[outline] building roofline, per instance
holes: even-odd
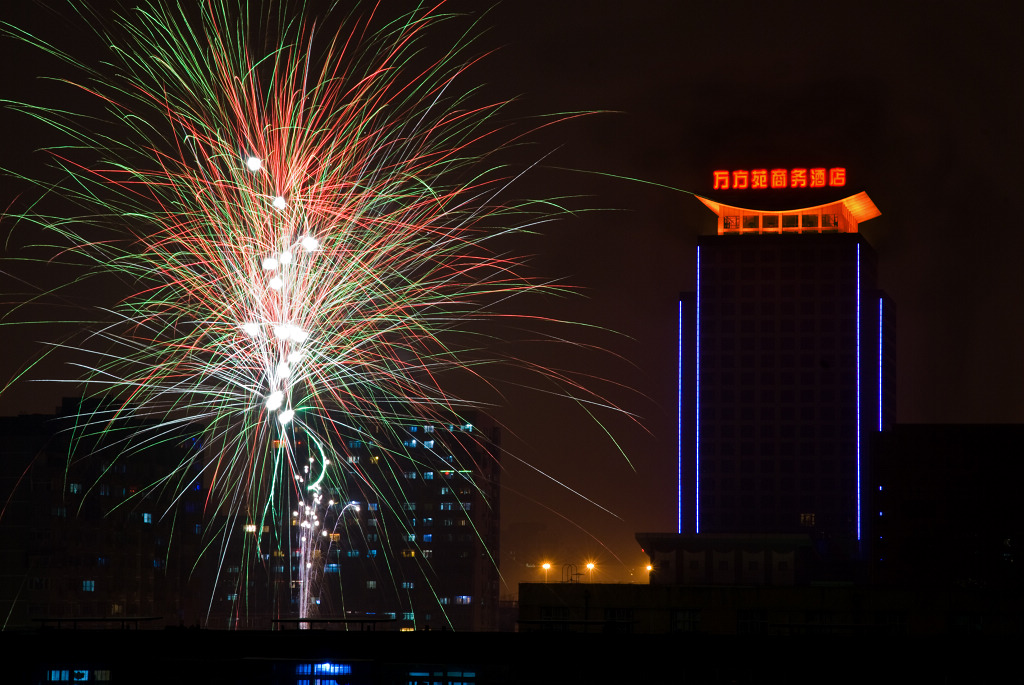
[[[736,214],[744,212],[751,213],[774,214],[807,213],[837,204],[842,204],[858,224],[880,216],[881,213],[866,193],[862,191],[837,201],[823,203],[806,207],[783,210],[744,208],[719,202],[697,195],[696,197],[720,218],[730,212]]]

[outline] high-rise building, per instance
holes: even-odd
[[[465,412],[447,421],[411,417],[353,429],[350,435],[338,435],[331,449],[342,476],[324,484],[320,523],[312,533],[315,543],[302,540],[310,533],[299,510],[291,512],[290,547],[282,543],[277,527],[240,520],[223,524],[235,526],[232,545],[218,574],[211,610],[211,624],[242,628],[270,626],[272,620],[297,622],[300,615],[341,628],[374,627],[381,630],[496,630],[498,621],[500,505],[500,430],[478,412]],[[293,448],[300,454],[310,448],[305,435],[297,431]],[[246,551],[262,555],[246,565]]]
[[[96,407],[78,399],[66,399],[55,414],[0,417],[0,496],[5,502],[0,520],[0,607],[6,628],[24,628],[44,622],[127,622],[155,627],[199,623],[207,610],[201,580],[192,574],[193,565],[202,550],[205,529],[201,450],[198,431],[185,424],[161,431],[160,441],[146,440],[153,425],[126,418],[109,419],[95,432],[83,428],[81,417]],[[181,490],[161,486],[171,477]]]
[[[764,211],[698,198],[718,216],[717,233],[698,238],[696,291],[682,294],[679,304],[679,358],[678,533],[725,534],[808,533],[822,550],[854,557],[871,524],[868,507],[872,447],[876,434],[895,420],[893,307],[877,288],[876,254],[857,227],[880,213],[864,192],[799,209]]]

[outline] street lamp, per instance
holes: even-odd
[[[588,562],[586,565],[589,573],[589,578],[588,582],[592,583],[593,579],[593,571],[596,565],[592,562]]]
[[[550,569],[551,565],[549,562],[545,562],[541,565],[544,570],[545,574],[545,583],[549,582],[548,581],[548,573]]]

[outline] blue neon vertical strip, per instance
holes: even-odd
[[[877,366],[878,384],[878,430],[880,433],[883,429],[883,298],[880,297],[878,303],[878,362]]]
[[[700,394],[701,381],[700,377],[701,343],[700,339],[701,315],[700,307],[701,299],[700,269],[701,265],[700,256],[700,247],[697,246],[697,278],[696,301],[696,344],[695,351],[696,355],[695,368],[696,387],[695,392],[695,434],[696,438],[695,451],[695,532],[700,533],[700,419],[701,415]]]
[[[858,240],[857,249],[856,272],[856,530],[857,540],[861,540],[861,271],[860,246]]]
[[[680,297],[678,315],[678,359],[677,376],[678,384],[677,407],[677,533],[682,534],[683,530],[683,491],[682,436],[683,432],[682,419],[683,389],[683,377],[682,373],[683,363],[683,303]]]

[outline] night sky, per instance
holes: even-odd
[[[597,560],[596,580],[646,580],[634,532],[674,529],[676,310],[678,292],[694,289],[695,236],[714,231],[715,216],[687,192],[708,193],[713,169],[785,166],[846,166],[853,190],[866,190],[883,214],[861,228],[879,254],[881,286],[896,302],[898,322],[898,417],[901,422],[1024,422],[1024,268],[1024,231],[1014,209],[1024,183],[1024,47],[1018,37],[1024,14],[1018,3],[873,2],[560,2],[514,0],[483,13],[479,51],[497,50],[468,74],[490,99],[518,98],[509,113],[596,112],[541,131],[520,152],[523,163],[543,159],[542,166],[510,191],[513,196],[573,195],[579,212],[515,243],[514,250],[531,255],[533,274],[578,288],[579,296],[523,298],[516,310],[586,324],[563,328],[564,336],[604,350],[523,345],[523,358],[594,375],[593,387],[640,421],[607,411],[592,419],[570,401],[508,384],[493,413],[504,424],[508,471],[503,502],[503,569],[510,583],[543,576],[523,565],[548,559],[557,565]],[[35,78],[59,67],[4,38],[5,98],[44,101],[53,88]],[[45,131],[5,111],[2,166],[36,175],[43,158],[28,153]],[[68,388],[18,384],[0,398],[1,413],[51,412]],[[28,357],[33,342],[58,332],[52,327],[2,327],[5,379]],[[6,20],[72,44],[82,40],[36,6]],[[10,181],[1,192],[6,207],[24,187]],[[576,495],[516,462],[520,458],[580,494]],[[450,3],[449,7],[479,13],[477,2]],[[394,13],[412,3],[384,2],[382,11]],[[6,292],[25,292],[8,277]]]

